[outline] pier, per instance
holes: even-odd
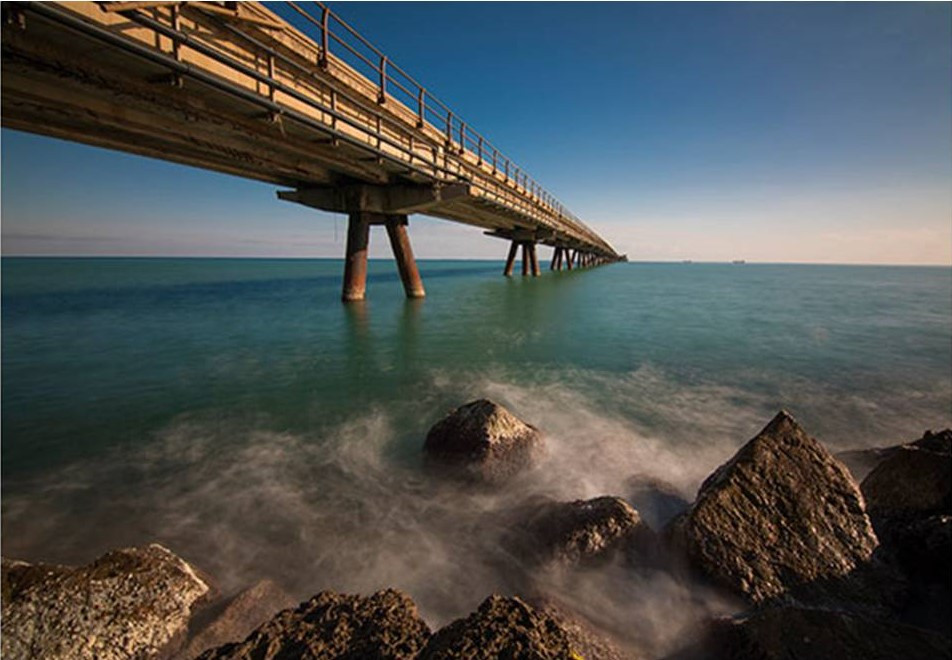
[[[481,228],[487,234],[510,242],[504,274],[511,277],[520,256],[523,276],[541,276],[537,246],[554,247],[550,270],[593,267],[626,259],[499,149],[337,15],[320,3],[200,2],[3,2],[2,49],[3,126],[166,160],[280,185],[279,199],[348,216],[342,300],[359,301],[366,297],[367,254],[372,226],[386,229],[407,298],[423,298],[425,289],[414,259],[409,233],[410,216],[419,213]]]

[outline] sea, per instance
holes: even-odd
[[[340,259],[4,258],[2,262],[2,549],[4,557],[68,564],[88,562],[111,548],[159,542],[203,569],[225,594],[268,578],[302,599],[324,589],[367,594],[391,586],[410,594],[432,627],[471,612],[488,594],[534,589],[563,595],[601,624],[668,648],[691,616],[718,609],[717,600],[664,577],[566,572],[516,577],[500,539],[515,509],[536,497],[570,500],[626,494],[635,476],[663,479],[690,501],[702,480],[784,408],[831,451],[899,444],[952,425],[952,267],[923,267],[683,263],[624,263],[533,277],[502,277],[502,261],[419,261],[428,297],[408,302],[392,261],[370,260],[367,302],[342,305]],[[495,400],[544,432],[549,453],[535,471],[490,490],[447,483],[423,467],[421,449],[428,429],[453,408],[480,397]]]

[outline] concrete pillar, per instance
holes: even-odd
[[[406,215],[398,215],[394,216],[388,216],[385,225],[407,298],[425,298],[425,292],[414,257],[407,232],[408,219]]]
[[[573,270],[573,260],[574,256],[571,250],[565,248],[566,260],[566,266],[567,270]]]
[[[503,275],[507,277],[512,275],[519,244],[515,241],[512,241],[510,247]]]
[[[530,271],[530,265],[529,246],[527,242],[521,243],[522,247],[522,276],[528,276]]]
[[[370,224],[368,214],[359,212],[354,212],[349,215],[345,260],[342,300],[346,302],[360,301],[365,300],[367,267],[367,259]]]
[[[537,249],[537,244],[533,241],[529,246],[532,270],[532,274],[535,278],[541,276],[541,271],[538,258]]]
[[[556,270],[558,259],[560,252],[560,247],[555,247],[550,265],[550,270],[552,271]]]

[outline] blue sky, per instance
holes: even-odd
[[[500,147],[575,212],[631,258],[864,263],[952,263],[952,5],[945,3],[532,3],[332,3],[331,7]],[[4,254],[136,254],[270,256],[341,256],[345,219],[275,200],[273,186],[157,161],[5,130],[2,134],[2,221]],[[410,235],[419,257],[502,258],[507,246],[473,228],[415,216]],[[384,235],[373,235],[372,256],[390,256]]]

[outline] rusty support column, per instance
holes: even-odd
[[[370,224],[368,214],[360,212],[352,212],[349,217],[346,247],[342,300],[346,303],[365,300],[367,268],[367,260]]]
[[[416,299],[425,297],[425,290],[416,264],[407,232],[408,220],[406,215],[387,216],[386,223],[386,228],[407,298]]]
[[[565,249],[566,259],[566,266],[567,270],[573,270],[573,259],[574,255],[573,255],[572,251],[567,248]]]
[[[550,270],[552,271],[556,270],[556,266],[557,264],[560,251],[560,247],[555,247],[550,265]]]
[[[505,267],[503,275],[507,277],[512,275],[519,245],[514,239],[511,243]]]
[[[541,272],[537,252],[537,244],[532,241],[529,245],[530,260],[533,278],[541,276]]]
[[[530,266],[529,245],[525,242],[521,242],[522,250],[522,275],[525,276],[529,275],[530,270]]]

